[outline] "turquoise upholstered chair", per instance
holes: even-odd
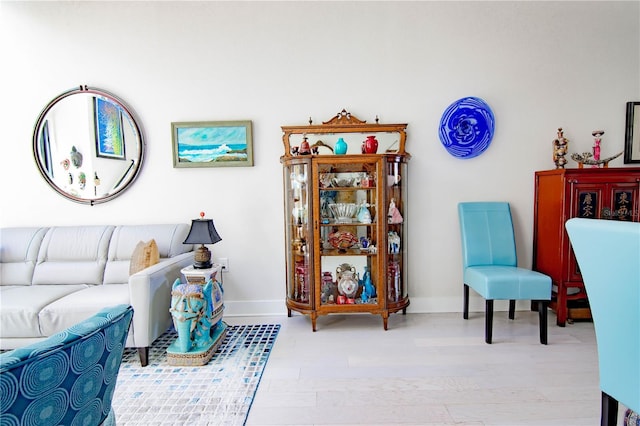
[[[470,287],[485,299],[485,341],[490,344],[492,340],[493,310],[494,300],[509,300],[509,319],[515,319],[515,300],[531,300],[537,303],[540,325],[540,342],[547,345],[547,307],[551,297],[551,278],[543,274],[517,266],[516,246],[510,207],[507,202],[463,202],[458,205],[458,209],[462,244],[462,254],[464,295],[463,318],[468,320],[469,296]]]
[[[120,305],[104,309],[97,314],[41,342],[0,354],[0,424],[5,425],[55,425],[76,426],[115,425],[115,415],[111,406],[126,339],[133,314],[132,307],[125,305]]]
[[[619,402],[636,413],[640,412],[640,223],[635,223],[593,219],[576,219],[567,220],[566,227],[582,276],[589,301],[595,330],[599,362],[600,387],[602,395],[601,425],[616,425]],[[633,424],[637,424],[637,415],[627,412],[627,417],[631,417],[635,420]]]

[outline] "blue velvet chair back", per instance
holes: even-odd
[[[78,425],[89,426],[115,424],[115,417],[111,405],[126,340],[133,313],[132,308],[126,304],[104,309],[97,314],[41,342],[0,354],[0,418],[2,425]]]
[[[462,243],[463,267],[488,265],[501,266],[517,266],[516,246],[510,207],[507,202],[465,202],[458,205]]]
[[[600,387],[602,391],[636,412],[640,412],[640,224],[620,221],[575,218],[568,221],[566,227],[581,272],[588,297],[594,323],[599,361]]]

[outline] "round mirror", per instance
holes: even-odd
[[[103,90],[85,86],[81,86],[63,93],[52,100],[43,110],[39,116],[34,129],[33,140],[33,150],[36,163],[43,177],[60,195],[79,203],[94,204],[108,201],[121,194],[136,178],[141,168],[144,152],[144,140],[142,132],[133,112],[124,102],[112,94]]]

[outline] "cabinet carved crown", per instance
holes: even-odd
[[[377,115],[373,123],[367,123],[346,110],[343,109],[328,120],[319,125],[315,125],[310,117],[308,125],[292,126],[282,126],[283,135],[284,153],[283,157],[291,157],[299,155],[307,155],[300,153],[299,147],[307,138],[312,154],[334,154],[333,147],[340,134],[362,134],[362,141],[370,134],[376,134],[380,142],[380,152],[388,154],[405,154],[406,132],[407,124],[381,124]]]

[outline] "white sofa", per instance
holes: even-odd
[[[180,275],[180,269],[193,263],[193,245],[183,244],[189,230],[188,224],[165,224],[161,225],[31,227],[0,229],[0,349],[13,349],[42,340],[95,314],[105,307],[121,304],[130,304],[135,311],[126,346],[138,348],[141,364],[147,366],[149,346],[173,323],[169,312],[171,286]],[[159,262],[130,276],[129,271],[133,251],[140,241],[147,242],[155,239],[160,257]]]

